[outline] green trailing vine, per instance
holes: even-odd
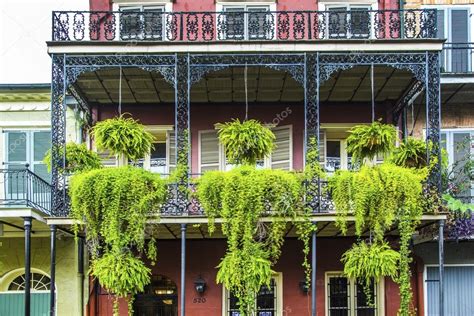
[[[209,233],[214,231],[214,221],[216,217],[223,217],[222,232],[227,238],[227,252],[218,267],[217,282],[222,284],[238,298],[241,315],[251,315],[254,310],[254,299],[259,289],[271,282],[272,267],[280,256],[288,221],[304,221],[303,190],[301,176],[286,171],[265,169],[259,170],[249,166],[235,168],[229,172],[211,171],[207,172],[199,179],[196,194],[203,207],[209,220]],[[268,217],[269,221],[265,223],[261,221],[261,217]],[[307,233],[307,230],[301,229],[301,233]]]
[[[274,148],[275,135],[270,129],[264,126],[259,122],[255,120],[246,120],[242,122],[238,119],[236,119],[231,122],[217,124],[219,141],[224,147],[226,157],[229,163],[240,165],[240,164],[255,165],[257,161],[269,156],[272,152]]]
[[[396,129],[393,125],[385,124],[376,121],[369,125],[359,125],[355,126],[349,131],[350,135],[347,139],[347,152],[352,155],[352,157],[355,161],[362,162],[366,159],[370,160],[374,159],[377,155],[385,155],[391,153],[395,146],[397,138],[397,133]]]
[[[71,216],[76,222],[73,227],[76,234],[83,228],[86,234],[86,239],[91,255],[91,272],[110,293],[115,295],[114,310],[114,315],[118,315],[118,298],[124,298],[128,299],[130,309],[133,295],[143,290],[144,286],[150,282],[150,271],[140,258],[143,253],[152,261],[156,260],[156,247],[153,237],[146,246],[145,237],[145,225],[148,218],[158,216],[156,211],[166,198],[166,187],[164,181],[157,175],[139,168],[128,167],[108,168],[97,169],[77,174],[72,177],[70,186],[71,206]]]
[[[86,148],[86,144],[78,144],[71,142],[66,144],[66,155],[65,168],[59,171],[62,173],[71,174],[78,172],[101,168],[102,166],[101,159],[96,153]],[[43,160],[47,167],[49,172],[51,172],[52,150],[58,150],[60,157],[64,155],[64,146],[60,146],[52,149],[48,150]]]
[[[92,133],[98,150],[109,150],[114,155],[123,156],[128,159],[135,160],[142,158],[146,155],[149,154],[153,146],[154,136],[145,130],[144,126],[132,118],[127,118],[123,115],[115,118],[105,120],[98,123],[92,128]]]

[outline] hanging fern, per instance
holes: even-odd
[[[379,154],[384,155],[391,153],[395,146],[397,135],[396,129],[393,125],[385,124],[378,122],[374,122],[369,125],[359,125],[355,126],[349,131],[350,135],[347,139],[347,152],[352,155],[352,158],[356,161],[363,162],[364,159],[373,159]]]
[[[71,142],[66,144],[66,157],[65,168],[59,171],[62,173],[71,174],[75,173],[88,170],[101,168],[102,164],[99,156],[94,152],[86,148],[86,144],[78,144]],[[58,150],[60,156],[64,156],[64,147],[58,147],[48,150],[43,160],[47,167],[49,172],[51,172],[51,160],[52,162],[51,151],[54,150]]]
[[[271,279],[272,267],[280,255],[288,221],[294,222],[297,226],[297,231],[301,234],[311,234],[311,230],[306,225],[310,223],[303,205],[303,180],[301,176],[281,170],[272,170],[268,169],[258,170],[253,167],[246,166],[237,168],[227,172],[213,171],[207,172],[198,180],[196,193],[209,219],[209,233],[214,231],[214,218],[223,217],[222,232],[227,238],[227,253],[219,265],[217,281],[235,294],[239,302],[239,308],[242,315],[249,316],[254,312],[255,307],[253,302],[261,286],[268,285]],[[270,217],[271,221],[265,223],[261,222],[261,217]]]
[[[156,256],[156,250],[153,237],[145,248],[145,226],[148,218],[158,216],[156,211],[166,198],[166,189],[164,181],[157,175],[141,169],[132,167],[98,169],[74,175],[71,180],[70,191],[72,208],[71,216],[76,222],[73,227],[76,234],[83,228],[86,234],[86,239],[91,256],[91,272],[108,291],[116,296],[115,304],[116,316],[118,312],[116,309],[119,297],[126,298],[142,290],[149,281],[150,270],[133,254],[147,252],[148,258],[154,261]]]
[[[396,251],[391,249],[386,242],[375,244],[368,244],[364,242],[360,242],[353,245],[352,248],[344,253],[341,260],[344,265],[344,273],[347,277],[362,280],[365,293],[370,294],[373,282],[377,283],[381,277],[389,277],[396,279],[398,275],[398,265],[400,261],[400,254]],[[372,301],[371,295],[368,296],[369,301]]]
[[[142,158],[152,150],[154,137],[151,133],[145,131],[144,126],[132,118],[125,118],[123,114],[119,117],[105,120],[98,123],[93,127],[92,132],[98,150],[109,150],[114,155],[122,155],[128,159],[135,160]]]
[[[270,129],[264,126],[259,122],[255,120],[249,120],[241,122],[237,118],[231,122],[217,124],[219,140],[225,149],[225,154],[228,162],[232,164],[238,164],[255,165],[257,161],[269,156],[272,152],[274,148],[275,135]]]
[[[391,158],[394,164],[405,167],[414,168],[422,168],[428,166],[427,159],[427,146],[426,142],[420,139],[409,137],[401,142],[399,147],[395,149]]]

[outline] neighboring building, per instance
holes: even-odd
[[[159,173],[168,173],[175,167],[177,154],[190,147],[189,167],[192,173],[229,169],[213,124],[245,116],[245,102],[249,103],[249,117],[273,124],[278,147],[270,158],[259,163],[262,167],[303,170],[307,140],[313,136],[318,136],[322,163],[328,172],[351,167],[351,160],[344,148],[348,129],[355,124],[368,123],[375,119],[397,124],[405,135],[413,131],[436,142],[444,135],[440,129],[439,106],[446,111],[446,117],[455,117],[459,106],[470,112],[470,79],[467,73],[472,69],[471,50],[464,46],[457,50],[464,36],[460,28],[435,28],[443,24],[441,14],[427,8],[401,11],[397,1],[360,1],[356,2],[267,0],[261,1],[202,0],[112,1],[91,1],[91,12],[54,12],[53,17],[52,41],[47,43],[53,64],[51,128],[53,146],[63,144],[69,139],[89,141],[82,131],[70,137],[65,103],[67,90],[77,100],[76,113],[90,124],[127,112],[145,124],[156,137],[155,150],[143,160],[143,167]],[[324,196],[315,206],[313,220],[318,227],[314,240],[317,253],[311,267],[316,271],[310,296],[299,287],[304,276],[300,242],[296,240],[294,228],[289,231],[271,288],[260,295],[256,303],[260,315],[396,315],[399,301],[397,285],[389,279],[381,280],[375,291],[375,307],[369,306],[359,285],[342,275],[341,255],[355,240],[353,228],[349,229],[349,237],[342,237],[334,224],[335,216],[330,198]],[[138,315],[174,315],[178,313],[190,315],[237,315],[235,301],[230,293],[215,283],[217,264],[225,252],[225,241],[219,233],[210,237],[202,227],[208,222],[199,206],[184,209],[169,209],[162,212],[159,227],[159,259],[153,270],[152,283],[143,294],[137,296],[133,307]],[[82,268],[72,238],[56,241],[56,274],[58,315],[79,315],[82,307],[91,315],[112,315],[112,301],[95,281],[85,285],[83,306],[76,290],[77,305],[61,299],[63,285],[80,289]],[[444,258],[442,248],[433,257],[430,243],[416,246],[416,263],[413,268],[414,306],[420,314],[435,315],[439,291],[422,281],[435,279],[444,267],[427,268],[428,277],[422,278],[427,264],[437,264],[436,258]],[[53,171],[51,205],[45,208],[47,224],[61,232],[70,230],[67,202],[64,197],[66,178]],[[463,24],[464,12],[445,10],[445,21]],[[434,226],[446,219],[444,215],[423,216],[421,227]],[[442,70],[457,73],[440,75],[439,58],[444,43],[436,37],[446,37],[454,43],[441,54]],[[201,295],[195,292],[194,283],[199,277],[207,282],[207,290]],[[48,273],[48,255],[42,265],[32,262],[32,272]],[[456,134],[447,133],[448,147],[456,140]],[[451,283],[451,270],[447,267],[445,284]],[[53,161],[61,167],[62,157],[54,156]],[[450,295],[446,294],[445,305],[450,307]],[[115,160],[107,160],[107,165],[118,165]],[[23,223],[17,219],[16,225],[21,228]],[[62,260],[62,250],[69,261]],[[67,281],[60,280],[68,273]]]
[[[446,39],[442,55],[441,69],[442,73],[441,80],[441,138],[443,147],[447,151],[450,168],[455,172],[461,168],[468,157],[474,157],[474,62],[473,46],[474,22],[472,17],[474,13],[474,1],[442,1],[435,5],[430,1],[417,1],[409,6],[432,8],[438,9],[438,37]],[[474,259],[472,238],[464,238],[460,241],[455,240],[452,236],[446,240],[445,249],[445,315],[474,315],[474,297],[468,289],[472,287],[472,282],[474,278]],[[439,315],[438,276],[437,272],[439,261],[436,242],[426,242],[415,245],[415,250],[419,266],[419,281],[426,285],[420,295],[424,296],[425,306],[424,315]],[[407,108],[408,131],[417,136],[423,136],[425,120],[422,94],[414,101],[414,105]],[[458,173],[456,177],[460,188],[456,195],[466,202],[474,203],[474,184],[467,179],[461,179]],[[469,221],[466,220],[464,225],[470,226]]]
[[[47,150],[51,148],[51,101],[50,84],[0,84],[0,129],[1,133],[0,148],[0,309],[0,315],[11,316],[24,315],[25,301],[25,231],[29,222],[31,231],[31,251],[30,255],[31,281],[31,315],[49,315],[51,281],[50,254],[50,230],[46,223],[46,218],[50,216],[51,191],[50,182],[51,175],[42,160]],[[78,256],[77,247],[71,234],[61,230],[57,235],[56,254],[57,261],[55,274],[57,291],[56,300],[58,315],[81,315],[81,295],[80,286],[83,276],[77,273]],[[68,132],[69,138],[74,139],[76,132],[72,123]],[[74,122],[73,111],[68,111],[69,120]]]

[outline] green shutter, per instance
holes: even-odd
[[[0,293],[0,316],[24,316],[24,293],[6,293]],[[49,316],[49,303],[50,293],[31,293],[31,316]]]

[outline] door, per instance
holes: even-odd
[[[150,284],[146,286],[144,292],[136,295],[134,302],[134,315],[139,316],[177,316],[178,309],[177,308],[178,304],[177,287],[175,283],[165,276],[159,275],[153,275]]]

